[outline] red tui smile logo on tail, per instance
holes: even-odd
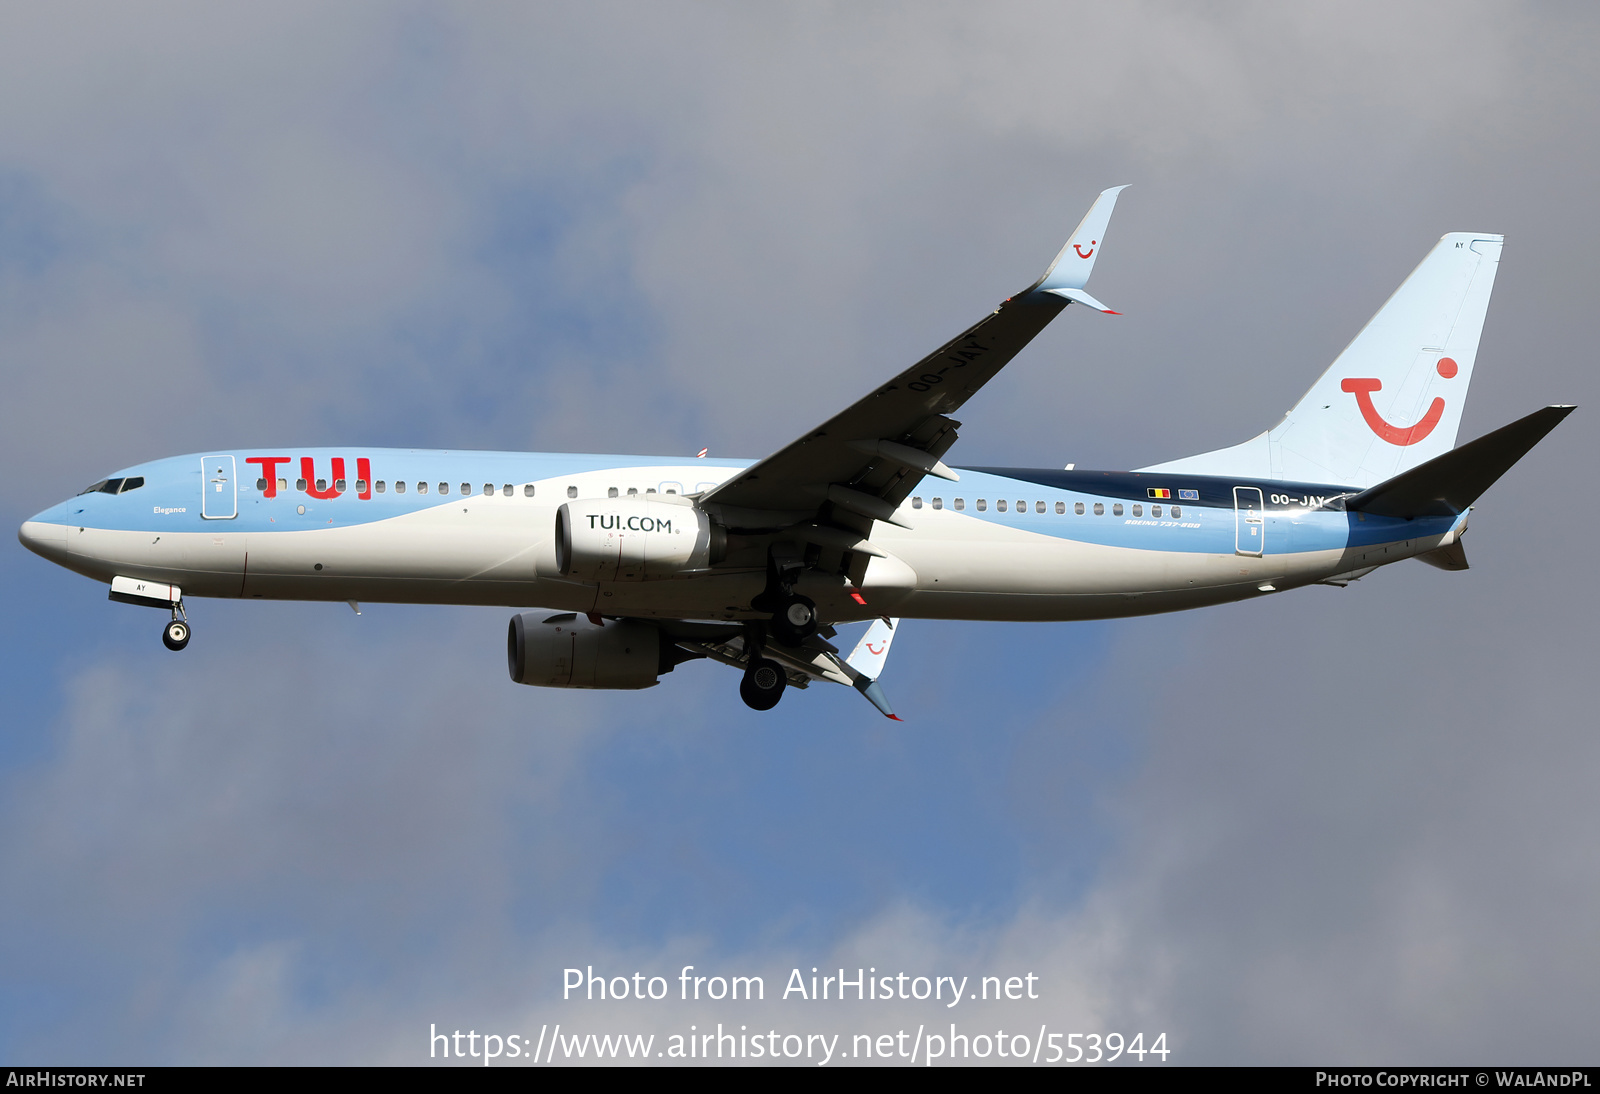
[[[1354,394],[1363,418],[1376,435],[1388,443],[1400,446],[1408,446],[1419,442],[1429,436],[1441,419],[1445,408],[1445,400],[1436,396],[1422,418],[1410,427],[1397,427],[1386,421],[1374,406],[1371,395],[1382,388],[1381,380],[1374,378],[1345,378],[1341,384],[1341,390]],[[1445,379],[1453,378],[1458,373],[1458,365],[1452,358],[1444,357],[1437,362],[1437,372]]]

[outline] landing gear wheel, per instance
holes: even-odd
[[[163,633],[163,643],[169,650],[178,651],[186,647],[190,638],[190,628],[186,621],[181,619],[173,619],[165,627]]]
[[[812,599],[796,594],[791,594],[772,618],[771,629],[774,636],[785,645],[798,646],[807,638],[816,633],[818,626],[816,607]]]
[[[740,695],[744,702],[753,709],[763,711],[772,709],[780,700],[787,684],[786,674],[780,665],[769,659],[758,658],[750,665],[740,684]]]

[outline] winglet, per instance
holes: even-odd
[[[892,710],[877,680],[869,680],[863,677],[855,685],[856,689],[862,693],[875,707],[887,717],[893,720],[902,721]]]
[[[1111,310],[1084,294],[1080,296],[1057,290],[1082,290],[1089,279],[1117,199],[1125,185],[1104,190],[1035,287],[1037,291],[1050,292],[1070,300],[1076,300],[1109,314]]]
[[[1112,310],[1082,289],[1070,288],[1052,288],[1044,291],[1071,301],[1083,304],[1093,309],[1106,314],[1119,315],[1123,313]]]
[[[901,721],[892,710],[877,680],[883,671],[899,619],[880,618],[874,621],[844,663],[860,675],[852,683],[886,717]]]

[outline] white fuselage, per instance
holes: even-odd
[[[758,566],[721,566],[647,580],[578,582],[560,576],[555,549],[555,513],[569,499],[655,497],[683,505],[748,465],[744,461],[404,450],[316,450],[287,457],[185,456],[128,469],[111,481],[139,486],[81,494],[25,523],[20,538],[37,553],[95,579],[134,578],[180,586],[185,597],[504,605],[645,618],[731,620],[760,617],[749,604],[762,590],[766,573]],[[962,470],[959,483],[928,478],[894,516],[908,529],[880,522],[870,538],[877,550],[858,587],[820,573],[804,573],[795,589],[815,599],[822,619],[839,622],[878,616],[1002,620],[1071,620],[1143,614],[1203,606],[1332,579],[1432,550],[1457,536],[1465,517],[1393,521],[1343,511],[1340,487],[1236,481],[1167,473],[1050,472]]]

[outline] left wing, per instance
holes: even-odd
[[[940,459],[956,440],[958,423],[949,417],[998,372],[1071,302],[1110,311],[1083,291],[1121,187],[1104,190],[1043,277],[947,344],[815,429],[705,495],[699,503],[730,530],[751,535],[791,528],[794,538],[855,554],[861,566],[877,551],[866,540],[874,521],[887,520],[926,474],[957,479]]]

